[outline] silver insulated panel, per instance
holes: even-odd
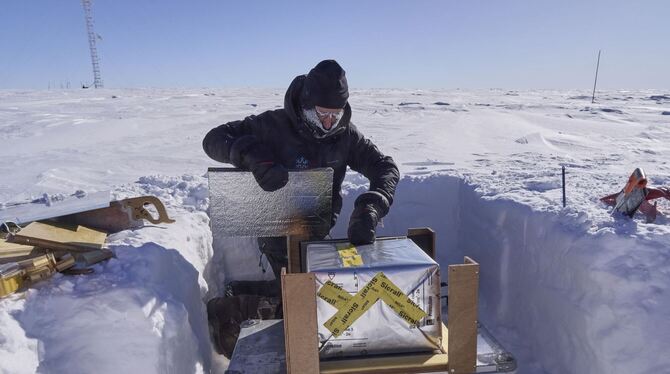
[[[214,239],[225,237],[270,237],[304,233],[315,238],[325,237],[329,233],[331,220],[332,186],[333,172],[331,168],[289,172],[289,180],[286,186],[274,192],[267,192],[261,189],[251,173],[230,168],[210,168],[208,172],[210,200],[210,215]]]
[[[321,358],[356,356],[376,354],[433,351],[441,347],[440,287],[439,266],[412,241],[406,238],[381,239],[370,245],[353,247],[348,243],[331,241],[313,242],[306,245],[307,270],[315,274],[317,281],[317,316]]]

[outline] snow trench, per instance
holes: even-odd
[[[586,227],[571,216],[533,210],[528,206],[510,200],[480,196],[476,187],[458,178],[445,175],[436,175],[424,178],[404,178],[399,185],[392,211],[384,220],[384,227],[379,230],[379,235],[396,235],[405,233],[408,227],[431,227],[437,232],[437,259],[442,267],[463,261],[465,254],[481,264],[480,281],[479,318],[517,359],[520,373],[663,373],[670,363],[667,347],[670,342],[668,334],[660,342],[658,329],[665,329],[670,316],[670,300],[667,295],[670,278],[670,254],[667,249],[668,237],[657,240],[642,240],[623,233],[588,233]],[[341,217],[348,217],[354,197],[363,192],[362,188],[348,191]],[[334,236],[340,237],[347,233],[343,221],[335,229]]]
[[[650,241],[635,238],[633,229],[592,233],[574,216],[532,210],[528,205],[479,194],[477,186],[447,174],[404,178],[399,183],[394,205],[378,231],[378,235],[404,235],[409,227],[432,227],[437,233],[438,261],[442,267],[461,262],[466,254],[481,263],[479,319],[518,360],[518,373],[662,373],[670,364],[666,346],[670,345],[667,326],[670,315],[670,299],[667,295],[670,278],[670,254],[667,250],[668,237]],[[210,347],[205,302],[218,293],[229,274],[222,274],[207,216],[207,183],[204,177],[184,176],[180,177],[142,177],[138,183],[121,191],[121,197],[154,194],[163,200],[177,223],[111,235],[109,244],[118,257],[96,267],[95,275],[70,277],[58,275],[50,282],[42,282],[23,296],[0,301],[0,324],[13,332],[0,340],[0,372],[24,373],[35,372],[105,373],[130,372],[192,373],[219,372],[227,365]],[[344,237],[354,198],[367,189],[354,175],[345,185],[343,210],[332,237]],[[258,267],[256,254],[243,266]]]
[[[465,255],[470,256],[481,264],[479,318],[517,359],[519,373],[660,373],[670,365],[670,357],[666,353],[670,337],[658,342],[658,331],[670,318],[670,301],[666,296],[670,278],[670,257],[664,245],[668,240],[640,240],[622,230],[617,234],[610,231],[590,234],[581,216],[535,211],[529,206],[506,199],[482,196],[476,186],[456,177],[445,175],[406,177],[399,183],[393,206],[377,235],[404,235],[410,227],[431,227],[437,234],[437,258],[441,266],[462,262]],[[367,188],[356,175],[345,184],[343,209],[338,223],[331,233],[334,238],[345,237],[348,220],[355,198]],[[207,268],[210,291],[220,289],[222,280],[229,277],[213,270],[222,266],[215,253]],[[258,268],[258,254],[249,255],[248,269]]]

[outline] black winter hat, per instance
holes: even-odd
[[[321,107],[334,109],[343,108],[346,104],[349,96],[347,80],[343,68],[334,60],[324,60],[317,64],[306,76],[301,94],[301,102],[303,107],[310,108],[316,105]]]

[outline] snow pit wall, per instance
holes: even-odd
[[[668,240],[647,241],[610,233],[590,234],[570,217],[552,213],[533,211],[530,207],[508,200],[482,197],[473,186],[458,178],[444,175],[436,175],[420,178],[405,177],[399,184],[394,205],[378,231],[378,235],[404,235],[409,227],[431,227],[436,231],[438,260],[442,267],[463,261],[463,256],[470,256],[481,264],[479,318],[517,359],[520,373],[661,373],[670,366],[670,356],[666,353],[669,340],[667,322],[670,317],[670,301],[664,296],[670,283],[668,252],[661,244]],[[347,224],[354,200],[365,188],[346,190],[344,207],[338,224],[332,233],[334,237],[345,237]]]
[[[0,374],[47,373],[208,373],[213,365],[206,310],[203,300],[208,287],[203,277],[205,265],[212,256],[212,238],[206,211],[206,178],[186,175],[181,177],[144,176],[136,183],[119,187],[115,192],[118,199],[130,196],[155,195],[164,202],[170,215],[177,222],[166,225],[150,225],[138,230],[125,230],[108,236],[107,244],[117,257],[93,266],[94,274],[73,276],[58,274],[47,280],[35,284],[26,291],[0,299]]]

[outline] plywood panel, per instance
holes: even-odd
[[[284,321],[287,374],[315,374],[319,372],[319,365],[316,310],[316,283],[314,275],[306,273],[287,274],[284,269],[281,274]]]
[[[104,245],[107,235],[105,232],[75,225],[68,225],[60,223],[51,223],[33,222],[10,238],[12,242],[21,244],[32,245],[52,249],[77,251],[101,249]]]
[[[464,264],[448,266],[448,290],[449,294],[448,311],[448,354],[450,359],[449,364],[450,373],[459,374],[472,373],[476,372],[477,336],[477,319],[479,271],[479,264],[466,256]]]

